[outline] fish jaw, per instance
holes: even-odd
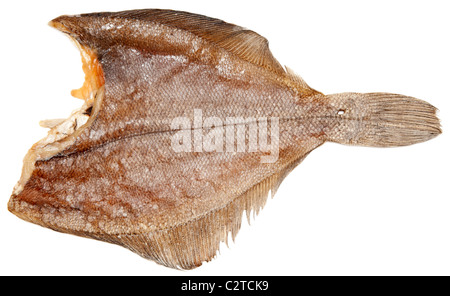
[[[87,46],[82,45],[74,36],[67,26],[55,19],[48,24],[68,35],[71,40],[80,51],[82,62],[82,68],[85,75],[85,80],[82,87],[71,92],[72,96],[83,100],[83,106],[72,111],[68,118],[64,119],[58,119],[42,120],[39,124],[42,126],[50,129],[47,136],[35,143],[29,150],[24,158],[22,172],[20,179],[14,187],[12,197],[17,196],[23,189],[35,167],[37,161],[51,158],[73,144],[78,136],[85,129],[92,124],[97,114],[101,102],[105,92],[104,87],[105,80],[101,65],[98,60],[96,52]],[[9,211],[14,212],[12,207],[8,205]]]

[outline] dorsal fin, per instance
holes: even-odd
[[[297,74],[291,69],[289,67],[285,66],[286,70],[286,82],[289,86],[298,91],[301,95],[305,96],[309,96],[318,94],[322,94],[320,92],[312,88]]]
[[[263,67],[279,75],[284,75],[286,72],[280,64],[273,56],[269,48],[267,39],[255,32],[236,25],[225,22],[221,20],[187,12],[168,10],[150,9],[148,10],[134,10],[115,13],[103,13],[95,15],[96,16],[115,18],[138,19],[138,20],[155,22],[187,31],[197,36],[209,41],[222,48],[236,55],[240,58],[255,65]]]

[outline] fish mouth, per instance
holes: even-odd
[[[68,118],[64,119],[49,119],[38,122],[42,127],[49,128],[47,136],[35,143],[29,150],[24,158],[23,163],[22,173],[18,182],[14,187],[12,196],[16,196],[20,193],[31,176],[37,161],[48,159],[58,154],[63,151],[74,143],[76,139],[85,129],[91,125],[97,115],[104,93],[104,85],[105,83],[104,74],[96,52],[92,49],[82,44],[71,34],[70,30],[61,23],[53,19],[49,24],[51,26],[66,34],[77,47],[80,51],[82,63],[82,68],[85,75],[85,80],[81,88],[77,89],[71,91],[71,95],[84,101],[83,105],[79,108],[72,111]]]

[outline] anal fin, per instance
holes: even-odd
[[[233,242],[241,226],[243,213],[245,210],[249,223],[251,214],[257,215],[266,203],[269,192],[276,190],[288,173],[306,157],[306,155],[294,161],[283,170],[268,177],[245,192],[222,208],[213,211],[194,220],[170,228],[147,233],[112,235],[97,237],[99,234],[91,234],[95,238],[121,245],[146,258],[166,266],[177,269],[193,269],[214,258],[219,250],[221,242],[228,244],[228,239],[230,232]]]

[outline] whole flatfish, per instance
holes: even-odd
[[[265,38],[250,30],[212,18],[185,12],[166,10],[137,10],[112,13],[97,13],[58,17],[49,24],[67,34],[80,49],[86,78],[81,89],[72,91],[72,95],[84,100],[83,106],[64,119],[42,121],[41,125],[50,129],[47,137],[34,144],[25,157],[22,174],[8,203],[8,209],[22,219],[58,231],[101,240],[123,246],[144,257],[173,268],[190,269],[214,258],[221,242],[226,242],[229,234],[234,238],[239,230],[243,213],[258,213],[263,206],[270,191],[273,195],[285,176],[313,150],[328,141],[344,144],[383,147],[410,145],[431,139],[441,133],[435,107],[421,100],[402,95],[386,93],[343,93],[326,95],[310,87],[290,69],[281,66],[271,53]]]

